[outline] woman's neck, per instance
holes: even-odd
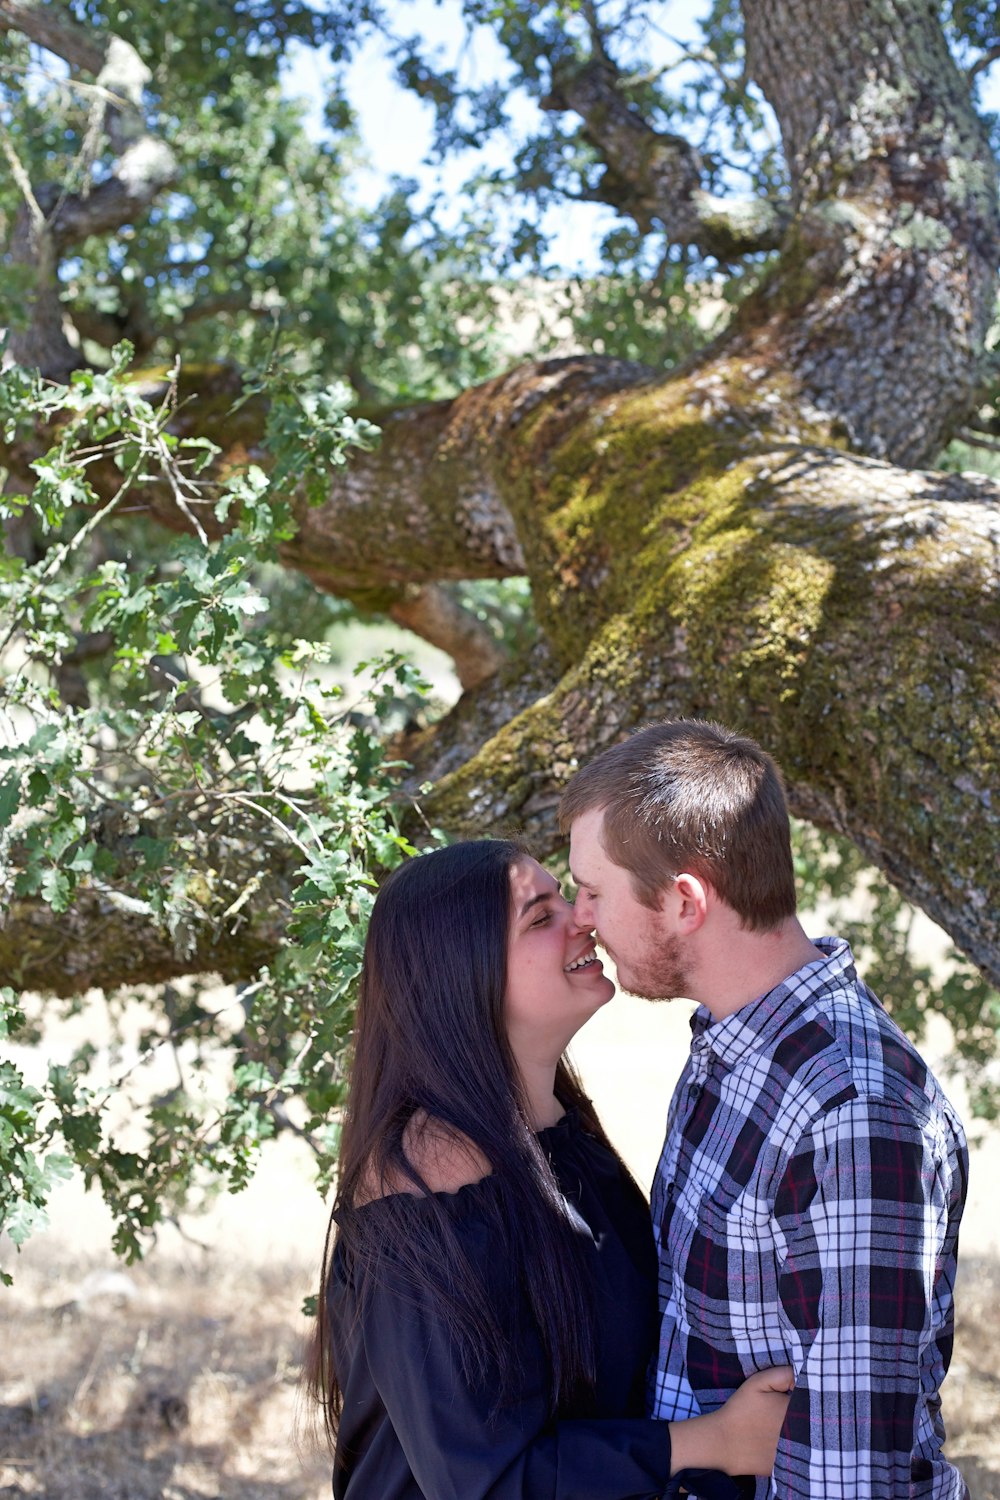
[[[565,1113],[565,1109],[556,1096],[554,1087],[555,1081],[555,1064],[527,1063],[519,1060],[519,1067],[524,1087],[529,1117],[535,1131],[543,1130],[557,1123]]]

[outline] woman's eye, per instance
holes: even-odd
[[[547,924],[551,919],[551,913],[547,911],[539,915],[531,924],[532,927],[535,927]]]

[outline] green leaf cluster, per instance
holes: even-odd
[[[151,137],[169,148],[176,164],[175,182],[142,215],[71,246],[60,267],[61,298],[82,339],[82,357],[100,368],[114,343],[128,336],[144,365],[222,361],[249,369],[266,364],[277,334],[288,375],[308,376],[320,389],[345,374],[366,402],[436,398],[496,372],[501,355],[490,325],[494,303],[491,249],[486,232],[454,233],[438,209],[414,202],[415,183],[393,182],[371,206],[358,204],[351,177],[364,163],[352,113],[336,70],[329,83],[322,132],[312,126],[307,101],[289,96],[288,68],[304,48],[325,51],[338,70],[380,17],[375,5],[354,2],[325,8],[196,0],[135,0],[130,4],[78,3],[72,10],[98,46],[114,34],[129,42],[154,75],[143,99],[143,122]],[[14,32],[0,64],[0,103],[10,148],[39,192],[87,194],[116,170],[119,146],[102,125],[104,104],[85,78],[68,77],[60,60],[29,46]],[[6,263],[0,269],[4,305],[14,320],[27,308],[33,288],[30,267]],[[0,175],[0,229],[8,239],[23,204],[13,176]]]
[[[40,1091],[26,1084],[22,1074],[11,1061],[0,1059],[0,1223],[14,1244],[20,1247],[31,1234],[46,1225],[45,1205],[54,1186],[69,1175],[71,1164],[65,1153],[46,1151],[50,1136],[42,1121],[44,1099]],[[17,1035],[26,1022],[11,988],[0,989],[0,1041],[6,1043]],[[10,1285],[11,1276],[0,1269],[0,1282]]]
[[[263,1141],[295,1120],[329,1169],[364,928],[377,879],[412,851],[397,823],[398,765],[385,757],[384,738],[425,685],[398,653],[365,664],[352,701],[331,671],[325,642],[290,633],[295,617],[272,618],[264,583],[279,544],[292,533],[292,489],[315,495],[350,450],[376,442],[378,430],[348,413],[349,389],[277,385],[272,418],[274,465],[214,475],[211,444],[172,435],[170,400],[154,408],[136,392],[121,348],[110,371],[55,388],[14,369],[0,377],[4,417],[15,425],[58,417],[55,446],[36,465],[36,491],[0,500],[8,518],[33,517],[45,544],[36,560],[8,557],[0,579],[3,694],[0,722],[0,882],[7,901],[40,900],[58,914],[95,895],[110,913],[142,918],[180,958],[191,959],[220,928],[235,934],[270,920],[269,898],[283,905],[276,955],[220,1014],[207,982],[161,990],[134,1062],[117,1066],[89,1042],[31,1088],[12,1064],[3,1064],[0,1223],[18,1244],[41,1221],[46,1193],[69,1161],[103,1194],[116,1219],[115,1248],[132,1258],[160,1222],[214,1184],[235,1191],[247,1183]],[[154,481],[174,495],[196,532],[140,552],[128,503]],[[103,506],[89,490],[87,474],[94,463],[115,466],[121,483]],[[149,1096],[150,1063],[168,1052],[176,1064],[177,1085]],[[88,498],[61,506],[46,476],[57,470]],[[4,1012],[6,1030],[25,1024],[11,992]],[[108,998],[112,1023],[124,1016],[131,994]]]

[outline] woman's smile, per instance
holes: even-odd
[[[596,948],[592,945],[565,967],[564,973],[573,973],[582,969],[595,966],[603,972],[602,966],[596,955]]]

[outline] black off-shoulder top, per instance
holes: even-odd
[[[647,1205],[612,1153],[586,1131],[577,1112],[571,1110],[557,1125],[538,1134],[561,1190],[577,1216],[594,1275],[597,1396],[588,1414],[551,1420],[548,1411],[548,1371],[538,1331],[524,1293],[497,1262],[503,1251],[487,1227],[485,1196],[498,1190],[490,1177],[434,1199],[445,1206],[501,1323],[517,1339],[519,1375],[515,1395],[496,1410],[496,1391],[468,1383],[438,1311],[388,1281],[359,1303],[338,1246],[328,1295],[332,1334],[344,1400],[333,1479],[334,1500],[658,1500],[670,1487],[671,1448],[667,1423],[645,1418],[646,1371],[657,1338],[656,1261]],[[427,1199],[407,1195],[407,1213],[428,1213]],[[379,1212],[378,1200],[364,1210]]]

